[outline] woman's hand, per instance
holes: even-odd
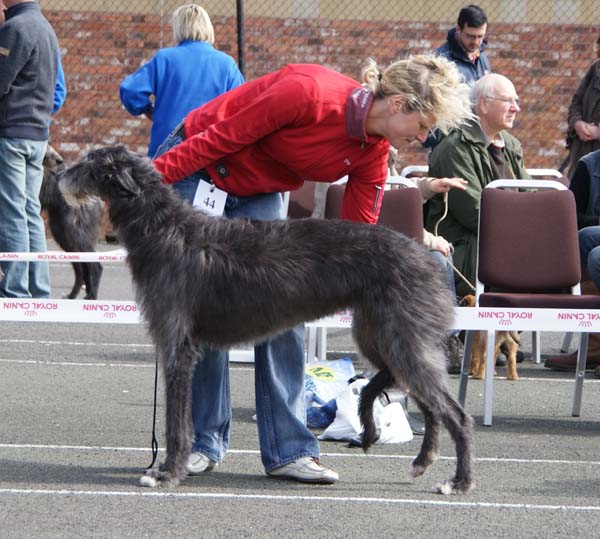
[[[446,239],[441,236],[434,236],[431,245],[430,249],[434,251],[438,251],[447,256],[451,253],[452,246]]]
[[[448,192],[452,188],[456,188],[461,190],[465,190],[468,183],[465,179],[459,178],[453,177],[455,178],[429,178],[429,182],[428,186],[431,191],[435,193],[441,193]]]

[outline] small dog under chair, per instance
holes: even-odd
[[[53,237],[60,247],[67,252],[90,252],[95,251],[100,229],[102,217],[102,202],[98,199],[90,199],[86,204],[76,207],[68,205],[59,189],[57,176],[66,168],[62,156],[49,144],[43,162],[43,180],[40,192],[40,202],[43,210],[47,212],[49,227]],[[73,262],[72,266],[75,274],[75,281],[71,290],[65,298],[75,299],[85,283],[85,299],[92,300],[97,299],[100,281],[103,269],[101,264],[97,262]]]
[[[162,364],[166,390],[166,458],[157,469],[147,470],[141,481],[144,486],[176,486],[186,475],[186,464],[191,446],[191,399],[193,366],[205,347],[225,349],[240,343],[256,342],[302,323],[346,309],[353,309],[353,336],[359,350],[379,370],[363,391],[360,406],[365,451],[377,437],[372,412],[375,399],[387,388],[398,387],[408,391],[424,415],[426,430],[419,453],[412,463],[412,476],[421,476],[437,458],[439,433],[442,425],[449,431],[455,446],[457,458],[454,476],[436,487],[443,494],[468,492],[474,485],[472,474],[472,419],[449,392],[443,341],[454,314],[443,271],[419,244],[385,227],[338,220],[303,219],[286,221],[259,221],[213,217],[200,213],[164,184],[149,159],[129,151],[123,146],[97,148],[64,173],[59,185],[69,203],[80,204],[99,196],[107,203],[109,215],[120,244],[125,246],[140,309]]]
[[[495,337],[494,360],[500,353],[500,348],[504,345],[507,351],[507,379],[517,381],[519,378],[517,371],[517,354],[520,342],[519,332],[515,331],[495,331]],[[474,334],[472,346],[471,361],[469,374],[476,379],[485,379],[486,354],[487,332],[482,331],[478,331]],[[468,295],[463,298],[463,302],[466,306],[475,307],[476,300],[474,295]]]

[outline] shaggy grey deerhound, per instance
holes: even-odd
[[[58,187],[57,175],[66,168],[62,156],[49,144],[43,162],[43,179],[39,197],[42,209],[47,211],[49,227],[53,237],[63,250],[67,252],[90,252],[95,251],[100,229],[102,216],[102,203],[99,199],[92,200],[87,204],[77,207],[68,205]],[[85,283],[85,299],[97,299],[100,281],[103,269],[101,264],[97,262],[73,262],[72,266],[75,274],[75,280],[72,289],[66,297],[70,299],[76,298]]]
[[[333,220],[254,221],[209,217],[193,209],[162,182],[150,161],[120,146],[95,149],[65,173],[59,183],[67,200],[75,204],[99,195],[109,206],[109,216],[121,244],[125,246],[140,308],[161,359],[166,385],[166,459],[158,469],[147,470],[141,482],[146,486],[175,486],[186,476],[185,467],[191,446],[191,385],[194,363],[206,346],[223,349],[242,342],[256,341],[302,323],[348,308],[353,311],[353,336],[359,349],[379,371],[362,392],[360,414],[364,429],[363,445],[366,450],[376,438],[372,409],[374,401],[383,390],[394,385],[407,390],[425,415],[426,431],[420,451],[411,466],[414,477],[423,474],[436,458],[440,427],[443,422],[455,442],[457,465],[454,477],[437,486],[440,493],[467,492],[472,486],[472,420],[448,392],[444,340],[453,313],[443,271],[419,244],[385,227]]]

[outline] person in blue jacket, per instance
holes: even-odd
[[[201,6],[194,4],[181,5],[173,12],[172,25],[175,46],[164,48],[158,51],[151,60],[123,80],[120,86],[120,98],[125,109],[132,115],[146,115],[152,122],[148,155],[153,157],[161,143],[189,112],[223,93],[236,87],[244,82],[244,78],[232,57],[214,48],[214,30],[208,14]]]
[[[486,13],[477,5],[468,5],[460,10],[456,26],[448,30],[446,42],[435,51],[437,55],[442,56],[455,63],[463,77],[463,82],[470,85],[492,71],[490,63],[485,50],[487,46],[486,34],[488,23]]]
[[[463,78],[463,82],[471,86],[483,76],[492,72],[490,62],[485,51],[487,47],[486,33],[488,24],[487,16],[483,9],[476,5],[471,4],[464,7],[460,10],[456,26],[448,30],[446,42],[435,50],[435,54],[446,58],[455,64]],[[440,141],[442,137],[438,130],[430,134],[423,145],[431,152]]]

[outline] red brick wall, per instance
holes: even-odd
[[[160,18],[154,15],[143,15],[55,12],[46,12],[60,39],[68,88],[68,100],[53,122],[52,141],[71,161],[91,145],[123,143],[138,151],[144,151],[148,141],[149,121],[142,117],[133,118],[120,107],[118,88],[120,81],[153,55],[160,45]],[[524,105],[513,132],[523,142],[527,167],[558,167],[565,156],[564,143],[567,109],[572,95],[583,73],[593,58],[593,44],[598,34],[598,27],[494,24],[488,52],[494,70],[513,79]],[[321,63],[357,78],[362,60],[371,55],[382,65],[411,53],[429,52],[444,42],[448,25],[435,23],[297,19],[248,18],[245,25],[245,76],[250,80],[289,62],[312,62]],[[237,58],[236,22],[234,18],[215,17],[214,22],[218,48]],[[417,145],[401,149],[405,164],[425,164],[426,153]],[[168,25],[163,31],[166,45],[171,36]]]

